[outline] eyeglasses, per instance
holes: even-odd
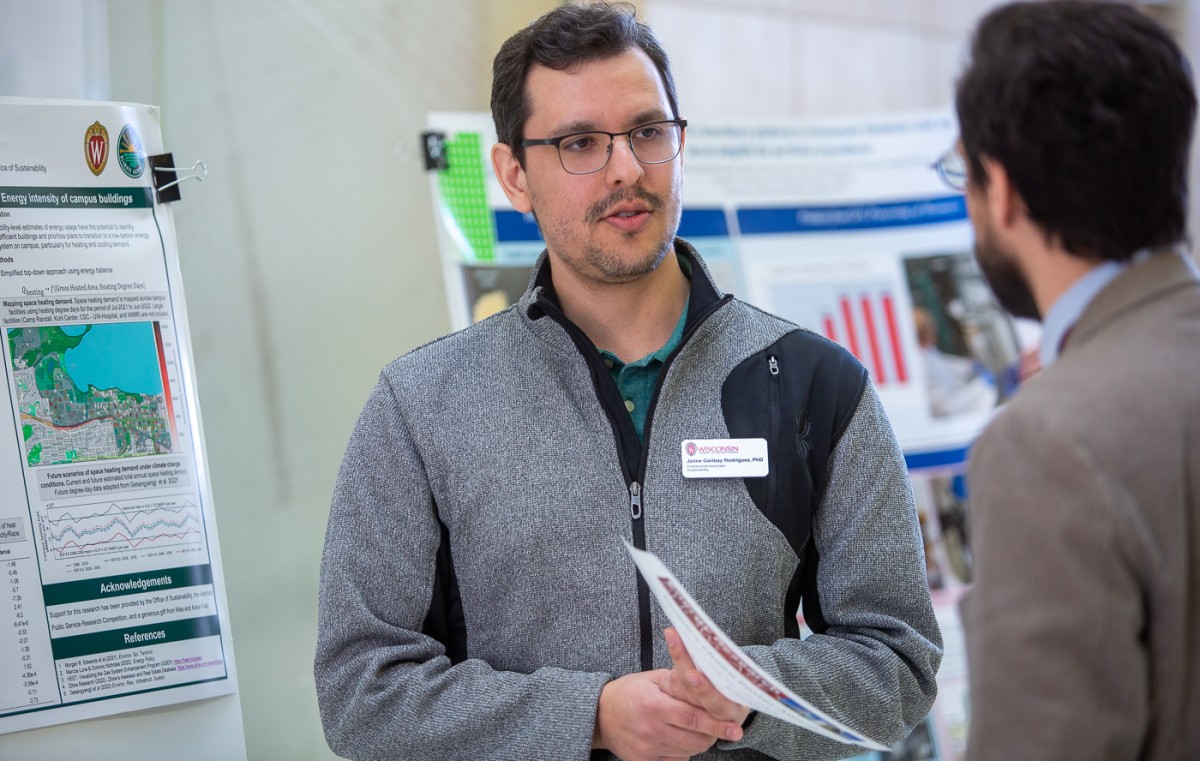
[[[657,121],[643,124],[624,132],[615,133],[600,131],[579,132],[559,137],[539,139],[524,139],[519,143],[522,148],[541,145],[556,146],[562,168],[569,173],[579,175],[598,172],[606,166],[612,153],[613,141],[619,137],[627,137],[633,155],[643,164],[661,164],[673,160],[681,150],[683,129],[687,126],[687,119]]]
[[[957,149],[950,149],[929,167],[936,170],[940,178],[947,186],[956,191],[962,193],[966,192],[968,180],[966,160]]]

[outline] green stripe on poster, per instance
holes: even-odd
[[[168,643],[219,635],[220,631],[218,616],[204,617],[174,621],[60,638],[51,641],[53,657],[56,661],[132,648],[149,647]]]
[[[446,142],[447,169],[437,173],[439,188],[442,198],[468,246],[465,257],[470,262],[494,261],[496,233],[493,218],[487,200],[483,147],[479,133],[461,132]]]
[[[183,567],[147,572],[110,576],[87,580],[46,585],[43,588],[44,606],[49,606],[159,591],[169,591],[186,587],[212,584],[212,566],[206,565]]]
[[[62,187],[10,186],[0,188],[0,208],[61,209],[79,209],[150,208],[153,204],[151,189],[147,187],[112,187],[106,188]]]

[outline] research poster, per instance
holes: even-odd
[[[2,99],[0,110],[0,334],[3,338],[3,392],[0,412],[0,732],[9,732],[230,693],[236,688],[227,608],[202,438],[175,239],[169,207],[156,204],[148,156],[163,152],[157,108],[124,104]]]
[[[939,679],[940,695],[931,716],[909,738],[886,753],[873,752],[862,759],[897,761],[951,761],[963,757],[967,724],[966,671],[957,604],[972,579],[965,461],[967,449],[997,409],[1035,368],[1036,325],[1010,319],[994,301],[973,259],[973,233],[963,196],[944,186],[932,165],[957,140],[957,123],[949,109],[844,118],[736,121],[689,118],[684,149],[683,207],[679,235],[697,246],[721,288],[846,347],[866,366],[905,453],[925,540],[931,591],[947,647]],[[532,264],[545,245],[534,218],[512,210],[492,172],[489,150],[495,139],[490,116],[480,113],[433,113],[423,136],[453,326],[460,329],[512,304],[526,288]]]

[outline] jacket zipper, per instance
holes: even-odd
[[[690,338],[709,317],[733,298],[732,294],[726,294],[698,315],[694,323],[685,332],[676,348],[663,363],[647,412],[636,470],[630,470],[627,453],[623,445],[621,436],[616,437],[619,458],[623,466],[629,490],[633,545],[639,550],[647,550],[646,545],[642,486],[648,458],[648,447],[654,413],[663,381],[674,359],[687,344]],[[651,628],[650,592],[645,580],[637,574],[639,619],[640,665],[642,671],[653,670],[653,632]],[[587,351],[592,342],[554,304],[546,303],[541,306],[565,329],[589,364],[594,366],[600,362],[599,355],[594,349]],[[609,409],[610,419],[615,420],[620,429],[633,426],[627,412],[622,408],[623,417]],[[598,387],[596,394],[604,407],[604,395]],[[603,368],[603,375],[608,376],[607,368]]]
[[[769,428],[770,440],[768,444],[768,469],[767,498],[766,505],[768,510],[774,510],[777,481],[777,474],[780,468],[780,449],[778,440],[779,432],[780,398],[780,370],[777,356],[771,355],[768,358],[768,370],[770,375],[769,392]]]
[[[676,348],[666,359],[661,367],[646,415],[637,473],[633,475],[630,483],[632,532],[635,548],[646,550],[644,511],[641,488],[645,475],[654,415],[663,383],[674,360],[686,345],[699,327],[722,306],[732,300],[732,295],[727,294],[698,315],[694,323],[685,332]],[[653,670],[653,650],[654,634],[651,624],[650,594],[647,582],[638,574],[638,585],[640,650],[641,671]]]
[[[635,572],[637,587],[639,626],[639,663],[641,671],[648,671],[653,669],[653,635],[651,629],[650,591],[646,581],[639,572]],[[639,550],[646,550],[645,525],[643,519],[643,510],[640,477],[640,473],[636,478],[632,479],[629,484],[631,525],[633,544]]]

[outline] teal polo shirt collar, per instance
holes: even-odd
[[[643,432],[649,406],[662,368],[666,360],[682,342],[689,304],[685,303],[677,324],[665,344],[658,350],[636,361],[626,364],[610,351],[600,348],[599,352],[615,383],[629,413],[639,440],[643,439]]]

